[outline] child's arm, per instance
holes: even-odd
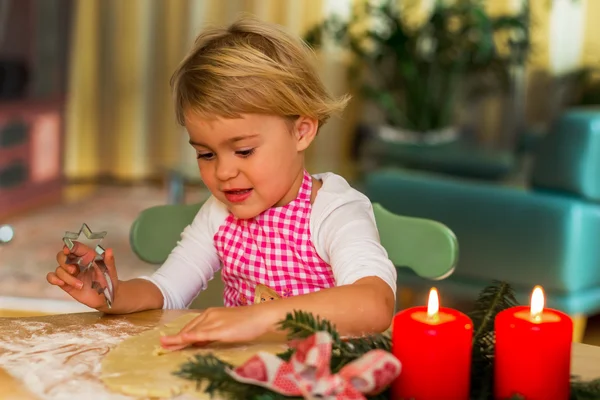
[[[275,330],[279,321],[285,318],[286,314],[298,310],[310,312],[334,323],[338,332],[343,335],[354,336],[385,331],[391,324],[395,305],[393,292],[387,283],[376,277],[366,277],[350,285],[336,287],[308,294],[243,307],[215,308],[208,309],[193,320],[176,335],[161,337],[161,345],[170,350],[176,350],[195,343],[202,343],[214,341],[230,342],[249,341],[267,332]]]
[[[384,331],[390,327],[395,307],[395,300],[393,292],[387,283],[377,277],[364,277],[353,284],[335,287],[304,295],[287,298],[282,301],[272,301],[255,305],[258,311],[274,324],[283,319],[286,315],[294,310],[303,310],[317,315],[334,323],[338,331],[344,335],[360,335]]]
[[[119,282],[118,289],[115,294],[114,301],[111,308],[104,307],[98,310],[108,314],[124,314],[155,309],[161,309],[163,306],[163,295],[156,285],[149,281],[144,279],[133,279]]]

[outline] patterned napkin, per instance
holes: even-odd
[[[277,393],[289,396],[302,396],[306,399],[311,399],[315,397],[326,400],[361,400],[366,399],[365,395],[373,395],[382,391],[400,374],[401,368],[400,361],[390,353],[383,350],[372,350],[353,362],[346,365],[336,374],[332,374],[330,370],[330,362],[332,350],[332,338],[327,332],[318,332],[310,337],[296,344],[296,351],[288,363],[273,354],[260,352],[251,358],[244,364],[228,372],[236,381],[265,387]]]

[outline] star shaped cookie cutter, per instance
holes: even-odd
[[[78,277],[90,273],[92,276],[92,289],[96,290],[99,294],[104,294],[108,308],[111,308],[113,300],[113,284],[103,259],[105,249],[99,244],[107,234],[107,231],[97,232],[93,232],[86,223],[83,223],[79,232],[66,232],[63,238],[63,242],[69,250],[73,250],[75,241],[83,234],[89,240],[99,240],[94,249],[95,254],[93,259],[87,263],[83,262],[85,257],[76,256],[71,254],[67,256],[67,264],[77,265],[79,269]],[[93,278],[95,268],[104,278],[106,285]]]

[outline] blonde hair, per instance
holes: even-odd
[[[188,110],[206,116],[218,116],[226,118],[237,118],[246,113],[266,114],[292,118],[299,116],[304,116],[317,119],[320,127],[335,113],[343,111],[350,96],[335,99],[326,90],[311,62],[312,51],[304,42],[293,37],[276,25],[245,17],[238,20],[226,28],[213,28],[205,30],[197,36],[193,47],[180,64],[171,78],[177,121],[185,126],[185,114]]]

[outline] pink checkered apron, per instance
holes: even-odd
[[[256,285],[262,284],[277,292],[281,298],[314,292],[318,290],[335,286],[335,281],[331,267],[319,257],[311,239],[310,227],[312,178],[308,172],[304,171],[303,181],[296,199],[284,206],[272,208],[251,219],[239,219],[230,214],[214,236],[215,245],[222,264],[222,278],[225,284],[224,303],[227,307],[253,304]]]

